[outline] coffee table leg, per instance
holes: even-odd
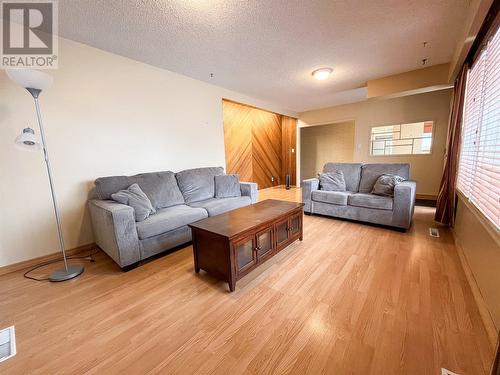
[[[192,230],[193,242],[192,241],[193,250],[194,268],[196,273],[199,273],[200,269],[198,264],[197,247],[196,235],[196,231]]]
[[[194,268],[196,273],[199,273],[200,269],[199,264],[198,266],[198,261],[197,252],[196,248],[193,247],[193,252],[194,264]]]
[[[299,223],[300,227],[299,226],[300,230],[300,235],[299,240],[302,241],[303,241],[303,209],[302,212],[301,219]]]
[[[235,288],[236,282],[235,280],[229,280],[228,283],[230,291],[230,292],[234,292]]]

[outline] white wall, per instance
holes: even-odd
[[[372,163],[411,163],[411,178],[417,181],[417,193],[424,195],[437,195],[442,173],[452,90],[445,90],[391,99],[368,100],[363,102],[343,105],[300,113],[299,118],[299,127],[355,120],[355,144],[354,161]],[[370,128],[374,126],[417,122],[433,120],[435,128],[432,155],[386,156],[369,156]]]
[[[63,228],[67,249],[94,242],[86,205],[87,195],[95,178],[102,176],[164,170],[176,171],[187,168],[205,166],[225,166],[222,114],[222,98],[227,98],[292,116],[296,114],[268,103],[81,44],[60,38],[59,43],[59,70],[49,71],[54,78],[54,86],[42,94],[40,98],[57,192],[62,213]],[[56,230],[45,167],[41,153],[24,152],[15,148],[13,141],[25,126],[29,125],[38,132],[32,99],[28,93],[11,82],[4,73],[0,72],[0,221],[0,267],[58,251]]]

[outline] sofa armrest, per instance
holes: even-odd
[[[416,196],[416,181],[405,181],[395,186],[394,191],[393,225],[402,228],[407,229],[410,227],[414,211]]]
[[[98,246],[103,250],[122,268],[135,263],[141,260],[139,242],[136,226],[134,211],[132,207],[110,200],[96,200],[89,200],[89,207],[95,240]]]
[[[309,213],[312,212],[311,195],[312,191],[317,190],[319,190],[319,179],[315,178],[310,178],[312,179],[307,179],[302,181],[302,199],[303,203],[305,203],[304,207],[304,211]]]
[[[257,183],[249,182],[240,182],[240,189],[242,196],[249,196],[251,199],[252,204],[257,202],[258,196],[258,187]]]

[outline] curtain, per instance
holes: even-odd
[[[461,140],[461,134],[465,91],[468,68],[467,62],[463,66],[458,76],[455,81],[449,121],[446,153],[444,169],[441,181],[436,207],[435,220],[446,225],[453,226],[455,218],[455,210],[457,197],[456,194],[456,180],[459,158],[459,152]]]

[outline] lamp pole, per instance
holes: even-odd
[[[83,266],[79,265],[68,265],[67,258],[65,252],[65,247],[61,224],[60,214],[58,208],[56,194],[51,169],[47,143],[46,140],[43,123],[39,101],[39,94],[43,90],[31,88],[25,88],[32,96],[34,101],[39,128],[41,137],[44,156],[49,182],[57,228],[60,248],[63,256],[64,265],[64,269],[60,269],[53,272],[49,275],[49,280],[55,282],[63,281],[71,279],[80,275],[84,270]]]
[[[39,96],[43,89],[47,88],[52,82],[52,77],[45,73],[39,71],[28,69],[7,69],[6,72],[9,78],[27,90],[33,98],[41,137],[44,156],[49,182],[57,228],[60,248],[63,256],[64,268],[56,270],[49,275],[49,280],[55,282],[63,281],[71,279],[80,275],[84,270],[83,266],[79,264],[75,264],[69,265],[66,257],[64,240],[61,225],[61,220],[57,202],[55,188],[51,169],[49,156],[39,101]],[[23,129],[23,133],[16,139],[16,143],[21,144],[24,148],[36,146],[37,142],[34,136],[34,132],[31,128]]]
[[[35,105],[38,123],[42,142],[42,146],[44,155],[51,193],[53,204],[58,233],[59,243],[63,256],[64,266],[64,270],[68,273],[68,267],[67,260],[65,252],[65,247],[64,240],[61,227],[61,223],[59,211],[57,203],[55,188],[52,176],[47,144],[46,141],[43,123],[38,97],[41,91],[42,90],[28,88],[27,89],[33,97]]]

